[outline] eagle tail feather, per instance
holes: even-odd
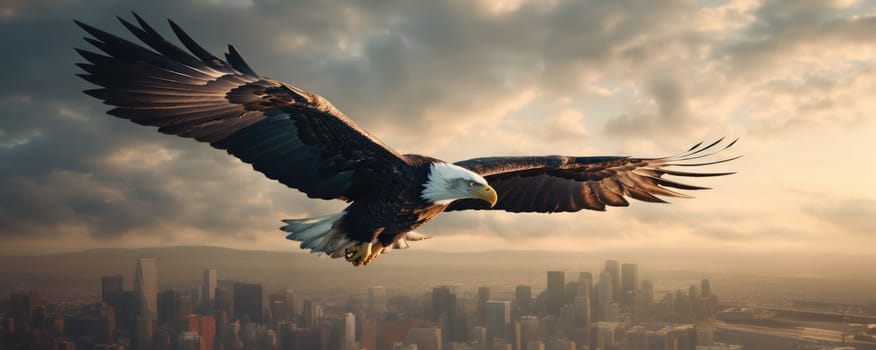
[[[338,224],[347,212],[341,212],[335,214],[303,219],[288,219],[282,220],[286,225],[280,228],[283,232],[288,232],[287,239],[301,242],[300,248],[305,249],[310,249],[312,253],[320,254],[324,253],[334,258],[344,257],[345,248],[347,248],[357,243],[350,240],[345,233],[338,228]]]

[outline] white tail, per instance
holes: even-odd
[[[289,233],[286,238],[292,240],[301,242],[300,247],[303,249],[309,249],[314,253],[324,253],[329,255],[333,258],[343,257],[345,249],[357,243],[349,240],[344,232],[337,227],[337,223],[342,219],[346,212],[338,213],[313,218],[299,219],[286,219],[282,221],[287,224],[279,229]]]

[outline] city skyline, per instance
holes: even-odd
[[[99,294],[59,308],[57,299],[41,297],[37,292],[14,292],[7,303],[0,303],[0,340],[8,347],[23,339],[27,345],[50,344],[72,350],[80,346],[112,349],[220,350],[225,349],[309,350],[442,350],[531,350],[578,349],[583,345],[595,350],[698,349],[800,349],[828,349],[851,344],[862,350],[876,348],[876,327],[868,328],[860,321],[876,323],[876,304],[855,306],[833,303],[794,301],[792,306],[747,305],[736,302],[719,303],[720,290],[713,289],[710,278],[655,294],[654,280],[645,279],[635,286],[624,285],[623,299],[616,299],[610,270],[619,265],[621,282],[638,278],[638,264],[609,259],[600,268],[600,282],[591,287],[592,271],[542,271],[544,289],[519,284],[515,288],[465,285],[436,285],[430,294],[397,290],[379,286],[363,287],[367,293],[332,301],[319,294],[300,295],[288,287],[265,289],[261,283],[246,283],[222,278],[222,271],[208,267],[202,272],[218,277],[214,302],[201,298],[203,281],[191,280],[192,287],[172,287],[159,292],[156,315],[143,306],[144,282],[135,283],[133,291],[125,290],[121,275],[99,277]],[[161,279],[152,267],[156,258],[136,258],[135,279]],[[815,325],[827,326],[830,319],[839,319],[841,323],[821,329]],[[554,310],[555,298],[561,298],[563,306]],[[375,305],[384,305],[385,310],[377,313]],[[144,318],[155,318],[144,326]],[[797,323],[811,328],[788,326]],[[833,311],[845,307],[842,315]],[[303,297],[301,309],[297,298]]]

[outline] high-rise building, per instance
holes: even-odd
[[[154,258],[138,258],[134,282],[134,289],[138,297],[140,315],[144,315],[153,321],[157,316],[157,266]]]
[[[99,307],[97,324],[95,328],[96,338],[97,342],[102,343],[113,343],[114,341],[116,326],[116,315],[115,310],[110,304],[102,303]]]
[[[356,319],[354,314],[350,313],[345,313],[343,320],[343,326],[341,330],[341,350],[355,350],[354,346],[356,342]]]
[[[612,283],[612,276],[607,270],[603,270],[599,276],[599,281],[597,293],[597,320],[601,321],[605,320],[605,314],[608,309],[608,307],[612,302],[613,298]]]
[[[540,321],[537,317],[533,316],[522,316],[519,321],[520,329],[520,338],[521,344],[528,344],[534,341],[541,340],[540,329]]]
[[[112,304],[115,302],[115,298],[124,291],[123,286],[123,276],[119,274],[118,275],[106,276],[101,277],[101,301]]]
[[[300,312],[297,297],[295,291],[292,289],[285,289],[285,300],[288,314],[290,319],[294,320],[298,318]]]
[[[701,282],[701,296],[704,297],[711,297],[711,289],[710,280],[708,279],[702,279]]]
[[[229,321],[235,319],[234,306],[234,298],[233,287],[223,286],[218,286],[215,290],[215,302],[214,306],[216,312],[225,312],[226,316]]]
[[[492,340],[495,338],[503,338],[508,339],[510,334],[509,334],[508,329],[511,321],[510,316],[510,301],[505,301],[487,300],[485,308],[486,314],[487,344],[492,345]]]
[[[188,290],[184,290],[177,293],[177,319],[180,320],[185,319],[189,315],[195,314],[193,295]]]
[[[251,321],[257,323],[261,323],[264,321],[263,314],[263,292],[262,285],[246,283],[236,282],[233,287],[234,293],[234,313],[235,317],[240,318],[248,316]]]
[[[179,317],[178,298],[178,292],[174,289],[167,289],[159,293],[157,299],[158,306],[157,313],[157,319],[160,324],[171,324],[177,321]]]
[[[200,316],[198,320],[199,320],[198,331],[201,338],[200,342],[202,346],[202,350],[213,350],[216,343],[217,325],[215,317],[211,316]]]
[[[532,300],[532,291],[530,286],[524,285],[517,285],[515,292],[515,306],[517,310],[517,316],[529,315],[533,313],[532,306],[531,308]]]
[[[319,326],[321,322],[323,316],[323,312],[321,304],[315,303],[309,299],[304,299],[303,303],[302,314],[302,319],[304,327],[309,328],[314,328]]]
[[[549,314],[557,316],[559,315],[559,311],[565,302],[565,290],[564,271],[548,271],[547,280],[547,305]]]
[[[372,317],[376,317],[383,314],[386,310],[386,288],[382,286],[375,286],[368,289],[369,297],[368,312]]]
[[[635,297],[638,285],[638,264],[624,263],[621,267],[621,291],[622,299],[620,301],[624,305],[631,308],[635,302]],[[614,301],[618,303],[618,300]]]
[[[377,350],[377,324],[376,320],[372,319],[366,319],[361,321],[361,331],[359,337],[359,341],[360,347],[369,350]]]
[[[204,310],[209,312],[213,310],[215,303],[215,290],[217,286],[217,273],[215,269],[205,269],[203,274],[203,278],[201,290],[201,303],[200,307]]]
[[[611,302],[620,302],[622,293],[621,286],[621,274],[620,265],[618,261],[614,260],[607,260],[605,263],[605,270],[611,277],[611,292],[612,290]]]
[[[579,276],[578,285],[579,289],[578,294],[579,296],[588,295],[592,295],[593,279],[593,275],[589,272],[579,272]]]
[[[418,350],[442,350],[441,333],[441,329],[436,327],[430,328],[411,328],[408,332],[405,338],[405,343],[410,344],[415,344],[417,349]]]
[[[490,298],[490,288],[485,286],[478,287],[478,296],[476,308],[477,317],[477,325],[484,326],[486,321],[486,313],[485,306],[486,308],[486,303]]]

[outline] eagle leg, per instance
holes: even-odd
[[[367,265],[374,261],[383,251],[384,246],[383,245],[380,241],[376,241],[371,247],[371,251],[362,264],[363,265]]]

